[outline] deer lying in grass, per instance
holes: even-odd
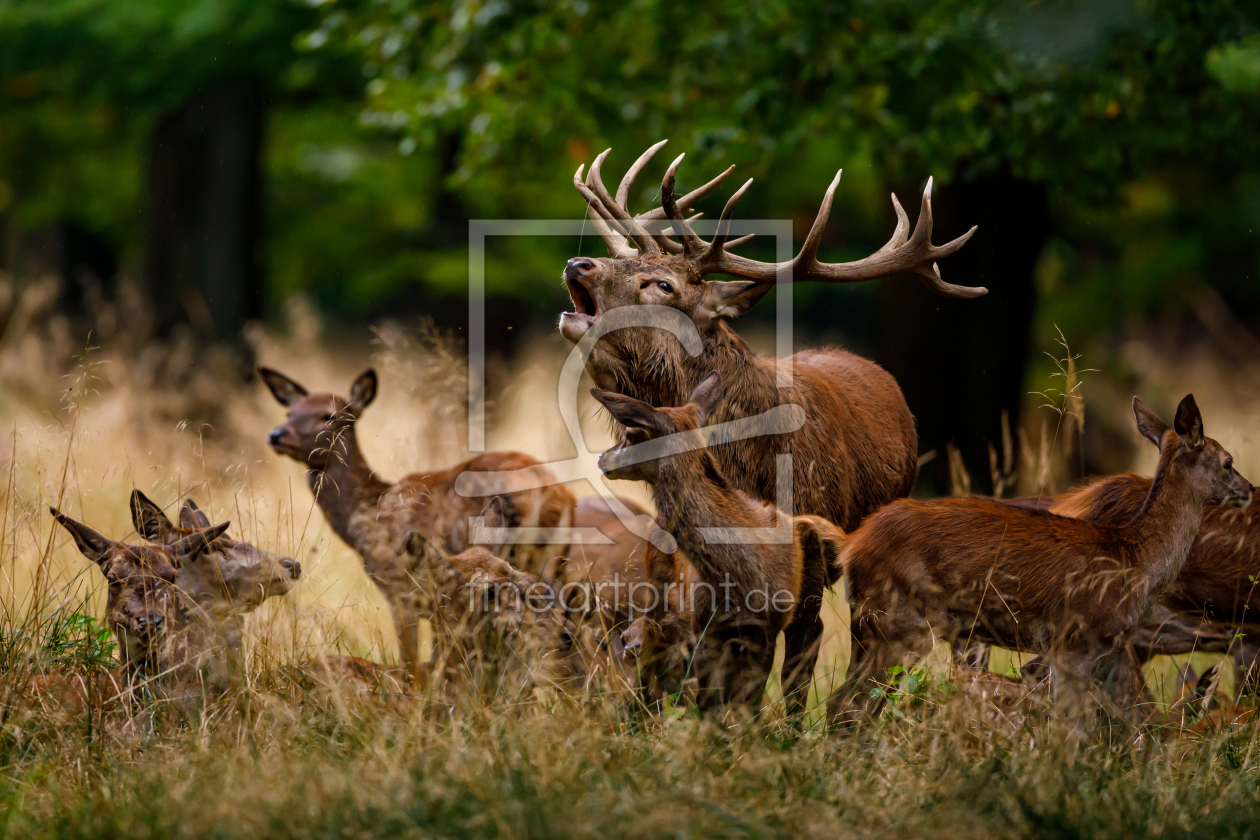
[[[116,635],[123,668],[127,678],[151,679],[169,673],[186,659],[171,647],[181,643],[181,633],[189,624],[188,608],[178,592],[177,577],[180,568],[192,565],[231,524],[227,523],[191,533],[166,546],[132,545],[110,540],[83,524],[51,508],[52,515],[72,536],[81,553],[100,567],[108,585],[106,622]]]
[[[1103,680],[1109,697],[1125,709],[1140,689],[1140,678],[1128,642],[1136,627],[1183,568],[1208,505],[1247,506],[1252,498],[1252,486],[1234,471],[1231,457],[1216,441],[1204,437],[1201,415],[1191,395],[1179,404],[1173,430],[1135,398],[1133,404],[1136,421],[1145,436],[1161,442],[1157,475],[1138,515],[1123,527],[1108,527],[986,500],[960,498],[895,502],[870,517],[848,540],[842,555],[849,600],[853,608],[853,655],[847,680],[828,706],[832,719],[851,723],[877,712],[883,695],[872,693],[891,666],[923,657],[939,634],[951,640],[967,639],[1048,655],[1060,676]]]
[[[300,563],[288,557],[272,553],[235,539],[225,533],[212,540],[197,558],[183,564],[178,571],[176,584],[203,632],[224,637],[229,649],[235,649],[239,643],[243,617],[271,597],[287,594],[301,575]],[[191,498],[183,502],[178,515],[179,525],[172,523],[160,507],[138,490],[133,490],[130,502],[133,523],[138,533],[147,540],[158,545],[169,546],[186,537],[210,527],[210,520]]]
[[[675,172],[681,156],[669,167],[661,187],[661,207],[636,216],[627,208],[633,180],[665,141],[650,147],[630,168],[613,197],[604,186],[600,171],[608,150],[596,158],[584,183],[580,167],[574,180],[611,258],[574,257],[562,273],[575,310],[560,316],[559,332],[575,344],[594,329],[599,341],[592,347],[586,366],[597,386],[660,406],[680,406],[712,369],[720,373],[730,396],[707,420],[716,423],[759,416],[780,405],[802,406],[808,422],[794,432],[766,431],[756,438],[714,443],[711,454],[731,485],[764,502],[776,503],[776,454],[791,452],[794,458],[793,502],[797,512],[821,516],[846,530],[855,528],[867,514],[912,490],[917,474],[918,444],[914,421],[895,380],[875,363],[833,346],[807,350],[790,357],[793,378],[790,387],[779,387],[776,359],[758,357],[724,320],[748,311],[782,278],[784,282],[848,283],[913,273],[940,295],[967,299],[987,292],[942,282],[935,262],[959,250],[976,228],[942,246],[932,246],[931,180],[924,191],[919,219],[912,233],[905,213],[893,195],[898,221],[890,242],[872,255],[854,262],[826,265],[816,259],[840,175],[833,181],[799,254],[787,264],[763,263],[730,254],[729,249],[744,240],[729,240],[729,223],[735,205],[752,181],[734,193],[722,213],[717,233],[709,243],[697,236],[682,214],[717,185],[731,170],[690,194],[675,198]],[[601,333],[600,321],[621,307],[653,307],[677,310],[695,325],[703,348],[693,356],[667,328],[679,319],[662,318],[659,326],[630,326]],[[736,280],[705,280],[711,274],[724,274]]]
[[[37,695],[55,696],[61,710],[74,714],[85,712],[92,698],[98,704],[121,696],[128,687],[157,680],[170,687],[191,681],[209,665],[217,665],[216,637],[225,636],[230,653],[239,639],[240,619],[271,596],[286,594],[301,574],[298,562],[230,538],[225,532],[229,522],[214,528],[193,501],[186,500],[180,512],[182,529],[173,525],[157,505],[136,489],[131,496],[132,517],[138,531],[156,546],[136,546],[112,542],[91,529],[55,511],[56,520],[70,532],[81,552],[100,566],[109,586],[106,621],[117,637],[123,673],[30,675],[26,689]],[[211,680],[222,676],[211,672]]]
[[[1184,568],[1168,588],[1163,600],[1172,609],[1191,615],[1201,616],[1212,622],[1237,627],[1238,640],[1230,649],[1235,663],[1246,678],[1249,691],[1255,690],[1257,657],[1260,653],[1260,632],[1254,625],[1260,621],[1260,591],[1256,591],[1260,573],[1260,505],[1243,510],[1212,508],[1206,512]],[[1055,513],[1111,526],[1121,525],[1131,520],[1141,509],[1144,498],[1150,493],[1151,480],[1129,473],[1090,481],[1052,501],[1050,510]],[[1170,648],[1168,642],[1162,646],[1174,653],[1222,649],[1198,644],[1198,639],[1184,638],[1184,644]]]
[[[600,468],[609,478],[646,481],[652,485],[658,520],[676,539],[694,573],[695,586],[680,592],[662,591],[661,612],[678,606],[696,640],[693,672],[700,680],[698,699],[702,706],[756,704],[772,667],[778,633],[789,639],[817,633],[813,625],[819,622],[822,597],[843,535],[827,521],[811,516],[788,518],[772,506],[754,500],[726,480],[700,429],[724,396],[721,376],[715,371],[701,381],[683,407],[659,409],[635,398],[597,389],[591,392],[623,427],[623,442],[601,455]],[[784,663],[784,692],[802,706],[817,654],[817,646],[797,646],[804,653]],[[712,529],[763,529],[763,536],[753,541],[728,540]],[[772,532],[786,537],[777,541]]]
[[[407,672],[417,678],[425,670],[418,651],[418,620],[434,612],[435,589],[416,573],[422,566],[441,567],[440,559],[470,546],[469,517],[479,515],[487,508],[487,497],[461,497],[453,490],[456,478],[466,472],[522,471],[534,474],[537,489],[512,492],[510,488],[487,488],[486,496],[498,502],[513,527],[549,529],[572,525],[575,498],[534,458],[515,452],[487,453],[445,470],[408,476],[392,484],[381,479],[368,466],[357,442],[356,422],[377,394],[377,376],[371,369],[354,380],[348,398],[326,393],[310,393],[295,381],[273,370],[259,367],[259,373],[278,402],[289,410],[286,423],[270,431],[271,448],[308,466],[307,480],[323,513],[336,534],[362,557],[366,571],[390,603]],[[545,538],[537,545],[512,545],[511,559],[527,572],[552,578],[568,546],[546,542]]]

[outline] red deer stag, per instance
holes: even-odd
[[[515,452],[486,453],[445,470],[407,476],[395,483],[385,482],[369,468],[357,442],[356,422],[377,394],[377,376],[371,369],[354,380],[348,397],[308,392],[301,384],[273,370],[259,367],[259,373],[278,402],[288,409],[288,421],[272,430],[268,439],[273,450],[308,466],[307,480],[323,513],[336,534],[362,557],[366,571],[391,604],[405,666],[414,678],[424,672],[418,649],[418,620],[435,609],[436,589],[420,575],[422,568],[439,568],[441,564],[425,554],[445,555],[466,550],[470,546],[469,517],[481,515],[488,505],[486,497],[462,497],[453,490],[456,479],[464,472],[518,472],[532,474],[531,490],[511,492],[509,488],[487,488],[486,496],[497,502],[513,527],[551,529],[573,525],[574,498],[537,459]],[[568,546],[544,543],[536,545],[514,545],[510,556],[522,569],[548,579],[553,578]]]
[[[816,637],[822,597],[843,536],[832,524],[811,515],[789,519],[772,505],[754,500],[726,479],[700,430],[723,398],[723,383],[716,370],[703,379],[680,408],[657,408],[635,398],[595,388],[592,393],[624,428],[623,440],[600,457],[600,468],[609,478],[652,483],[658,522],[673,535],[694,572],[694,585],[687,591],[671,593],[663,587],[660,611],[677,605],[689,618],[695,641],[694,673],[700,680],[699,700],[703,706],[756,703],[771,670],[779,631],[789,640],[807,635]],[[802,707],[817,654],[817,645],[788,644],[801,655],[784,663],[784,691],[795,709]],[[741,534],[730,529],[760,529],[761,535]]]
[[[1173,430],[1134,397],[1135,420],[1145,436],[1162,442],[1156,477],[1138,515],[1122,527],[1108,527],[988,500],[960,498],[895,502],[870,517],[848,540],[842,555],[849,599],[853,607],[853,658],[846,681],[829,705],[832,719],[849,724],[877,712],[883,695],[873,692],[889,667],[925,655],[939,634],[950,640],[965,639],[1048,655],[1062,678],[1099,679],[1119,708],[1127,708],[1141,687],[1129,638],[1165,590],[1183,569],[1207,505],[1247,506],[1252,498],[1252,486],[1234,470],[1231,456],[1214,440],[1204,437],[1202,417],[1191,395],[1178,406]]]
[[[650,147],[630,168],[613,197],[603,185],[600,169],[609,151],[597,156],[585,181],[580,167],[574,180],[611,258],[574,257],[562,273],[575,310],[560,316],[560,333],[576,344],[614,308],[634,306],[668,307],[683,313],[699,331],[703,350],[693,357],[668,330],[640,326],[611,329],[591,348],[586,368],[598,386],[658,406],[680,406],[711,369],[720,372],[729,396],[708,420],[715,424],[764,414],[778,405],[802,406],[807,422],[794,433],[763,429],[759,438],[714,443],[712,454],[732,485],[760,500],[776,503],[776,454],[792,453],[794,511],[821,516],[846,530],[855,528],[867,514],[912,490],[917,474],[918,445],[914,421],[895,380],[876,364],[833,346],[807,350],[791,357],[792,385],[781,389],[776,380],[777,359],[758,357],[725,321],[748,310],[772,288],[781,274],[785,282],[849,283],[913,273],[939,294],[963,299],[985,294],[987,290],[943,283],[935,262],[959,250],[975,229],[942,246],[932,246],[931,180],[924,192],[919,220],[911,234],[906,214],[893,196],[898,223],[890,241],[876,253],[852,263],[824,264],[816,258],[840,174],[828,188],[820,210],[799,254],[787,263],[763,263],[731,254],[728,249],[743,240],[728,240],[733,207],[752,181],[740,188],[726,204],[711,242],[702,241],[682,214],[713,189],[731,170],[682,198],[675,197],[675,172],[682,156],[669,167],[661,187],[662,207],[634,216],[626,203],[636,176],[665,141]],[[731,281],[705,280],[712,273],[739,278]]]

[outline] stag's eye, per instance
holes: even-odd
[[[669,282],[661,280],[662,281],[657,281],[657,285],[665,292],[668,294],[673,294],[673,287]]]
[[[323,418],[324,423],[330,423],[334,421],[337,415],[329,413],[331,414],[326,414]]]

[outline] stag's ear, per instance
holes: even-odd
[[[217,526],[197,532],[182,538],[169,546],[173,556],[173,564],[178,568],[184,564],[193,561],[205,551],[213,541],[223,534],[230,525],[230,522],[225,522]]]
[[[356,379],[351,386],[346,410],[357,417],[376,397],[378,385],[377,373],[373,369],[368,369]]]
[[[601,389],[591,389],[591,395],[601,403],[620,424],[628,428],[637,428],[663,435],[671,434],[677,431],[666,415],[647,403],[631,397]]]
[[[159,506],[137,489],[134,489],[130,499],[130,505],[133,524],[137,532],[148,541],[162,545],[167,545],[179,539],[181,535],[179,529],[172,523]]]
[[[99,564],[103,563],[116,544],[92,529],[62,514],[55,508],[50,508],[51,513],[59,524],[69,531],[81,553],[88,559]]]
[[[1167,424],[1144,404],[1136,395],[1132,404],[1137,427],[1141,435],[1157,447],[1161,446],[1164,433],[1168,430]]]
[[[1187,394],[1179,404],[1174,421],[1174,429],[1184,445],[1189,449],[1200,449],[1204,444],[1203,422],[1198,406],[1192,394]]]
[[[189,530],[210,528],[211,523],[208,517],[192,499],[186,499],[179,512],[179,522],[180,528]]]
[[[698,424],[703,425],[709,416],[724,397],[724,387],[719,372],[715,370],[710,372],[696,387],[688,398],[688,403],[696,407],[698,415]]]
[[[273,395],[280,404],[286,407],[290,407],[308,395],[308,391],[298,383],[277,371],[264,367],[258,367],[258,373]]]
[[[736,317],[745,313],[773,288],[773,283],[762,283],[755,281],[737,281],[706,281],[704,285],[704,296],[696,312],[708,321],[723,317]]]

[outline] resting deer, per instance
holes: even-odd
[[[239,634],[238,619],[270,597],[287,593],[301,572],[297,562],[231,539],[223,531],[228,524],[212,529],[204,515],[189,499],[180,514],[191,526],[176,530],[157,506],[136,489],[130,504],[139,531],[165,521],[157,547],[133,546],[111,542],[80,523],[55,513],[59,522],[71,533],[81,551],[100,565],[109,585],[106,620],[118,639],[123,668],[122,674],[107,671],[81,675],[51,674],[29,675],[26,688],[49,699],[67,713],[82,714],[93,694],[98,704],[119,697],[130,684],[158,679],[169,686],[189,679],[212,653],[212,637],[226,630],[230,646]]]
[[[377,376],[371,369],[354,380],[348,397],[308,392],[301,384],[273,370],[259,367],[259,373],[278,402],[288,409],[288,421],[272,430],[268,439],[273,450],[308,466],[307,481],[332,530],[363,558],[365,570],[390,602],[406,669],[415,678],[423,672],[418,649],[418,621],[433,609],[433,586],[417,574],[425,564],[435,564],[426,552],[444,556],[470,547],[469,517],[478,516],[487,508],[487,498],[458,496],[454,483],[463,472],[532,472],[536,489],[513,492],[508,488],[487,488],[486,496],[497,500],[512,526],[550,529],[572,525],[574,498],[537,459],[515,452],[486,453],[445,470],[410,475],[392,484],[383,480],[367,465],[356,438],[356,422],[377,395]],[[527,572],[551,579],[568,546],[546,543],[545,536],[538,545],[512,545],[511,559]]]
[[[177,576],[181,568],[192,564],[229,528],[229,523],[194,532],[166,546],[132,545],[110,540],[92,529],[52,508],[51,514],[72,536],[81,553],[100,567],[108,585],[106,622],[116,635],[122,666],[129,680],[134,677],[148,679],[167,674],[181,658],[171,656],[170,643],[180,643],[180,634],[189,626],[189,612],[179,593]]]
[[[696,641],[694,674],[699,677],[702,706],[755,703],[772,668],[778,632],[789,639],[818,634],[815,628],[834,555],[844,537],[832,524],[813,516],[788,518],[771,505],[754,500],[727,480],[699,430],[724,397],[721,376],[715,371],[703,379],[681,408],[657,408],[635,398],[597,389],[592,394],[624,428],[623,441],[602,455],[599,468],[610,478],[652,483],[658,522],[673,535],[694,573],[695,586],[679,593],[663,588],[661,611],[668,612],[674,605],[687,616]],[[796,708],[802,706],[817,654],[817,646],[796,645],[801,654],[784,663],[784,690]],[[724,540],[711,529],[763,529],[762,541]],[[769,531],[787,535],[785,540],[776,540]]]
[[[239,644],[242,617],[259,606],[268,598],[287,594],[301,575],[300,563],[290,558],[263,550],[223,533],[208,544],[197,557],[181,565],[177,575],[177,586],[205,630],[224,634],[230,649]],[[186,499],[180,509],[178,526],[171,522],[161,508],[137,489],[133,491],[130,502],[133,523],[138,533],[147,540],[158,545],[170,546],[195,533],[210,528],[210,520],[192,499]]]
[[[1164,595],[1164,602],[1174,610],[1204,617],[1213,622],[1237,626],[1241,637],[1232,649],[1234,660],[1252,684],[1255,680],[1253,671],[1260,648],[1260,633],[1252,625],[1260,621],[1260,594],[1257,590],[1257,581],[1260,577],[1260,518],[1257,514],[1258,507],[1249,507],[1244,511],[1212,507],[1206,512],[1186,564]],[[1128,473],[1091,481],[1054,500],[1050,508],[1054,513],[1112,526],[1124,524],[1137,514],[1152,485],[1149,479]],[[1186,639],[1196,650],[1217,650],[1221,647],[1198,644],[1199,639]],[[1191,651],[1176,649],[1177,654]]]
[[[899,222],[889,242],[876,253],[852,263],[824,264],[816,258],[840,174],[833,181],[800,253],[787,263],[762,263],[730,253],[729,225],[734,206],[752,181],[740,188],[725,205],[714,238],[707,243],[695,234],[682,213],[714,188],[731,170],[682,198],[675,197],[675,173],[681,156],[669,167],[661,187],[661,207],[635,216],[626,203],[636,176],[665,141],[650,147],[630,168],[613,197],[603,185],[600,170],[608,151],[597,157],[584,183],[580,167],[574,180],[611,258],[576,257],[568,261],[563,277],[575,310],[560,316],[560,332],[576,344],[595,327],[600,338],[591,349],[586,368],[598,386],[660,406],[680,406],[711,370],[719,371],[729,396],[707,421],[717,423],[762,415],[776,406],[796,404],[804,409],[806,424],[790,433],[764,428],[758,437],[713,444],[712,455],[730,482],[756,499],[776,503],[776,454],[792,453],[794,511],[821,516],[846,530],[855,528],[867,514],[911,491],[917,476],[918,444],[914,421],[895,379],[876,364],[833,346],[807,350],[790,357],[791,387],[780,387],[775,375],[779,360],[757,356],[725,321],[749,310],[778,281],[848,283],[914,273],[940,295],[965,298],[986,294],[986,290],[943,283],[935,262],[961,248],[975,229],[942,246],[932,246],[931,180],[924,192],[920,217],[912,234],[898,199],[892,198]],[[601,319],[616,307],[666,307],[683,313],[698,329],[703,349],[694,357],[665,329],[637,326],[598,332]],[[711,274],[724,274],[736,280],[705,280]]]
[[[1141,686],[1129,638],[1184,566],[1208,504],[1244,507],[1252,500],[1252,486],[1233,469],[1232,457],[1214,440],[1204,437],[1202,417],[1191,395],[1180,403],[1172,430],[1135,396],[1133,405],[1137,426],[1147,438],[1160,441],[1160,458],[1155,479],[1138,515],[1122,527],[1110,527],[986,500],[960,498],[895,502],[870,517],[848,540],[842,555],[849,600],[853,608],[853,655],[847,680],[829,704],[832,718],[850,723],[876,712],[882,704],[882,693],[871,694],[890,666],[923,656],[939,634],[1048,655],[1062,677],[1102,680],[1110,698],[1126,709]]]

